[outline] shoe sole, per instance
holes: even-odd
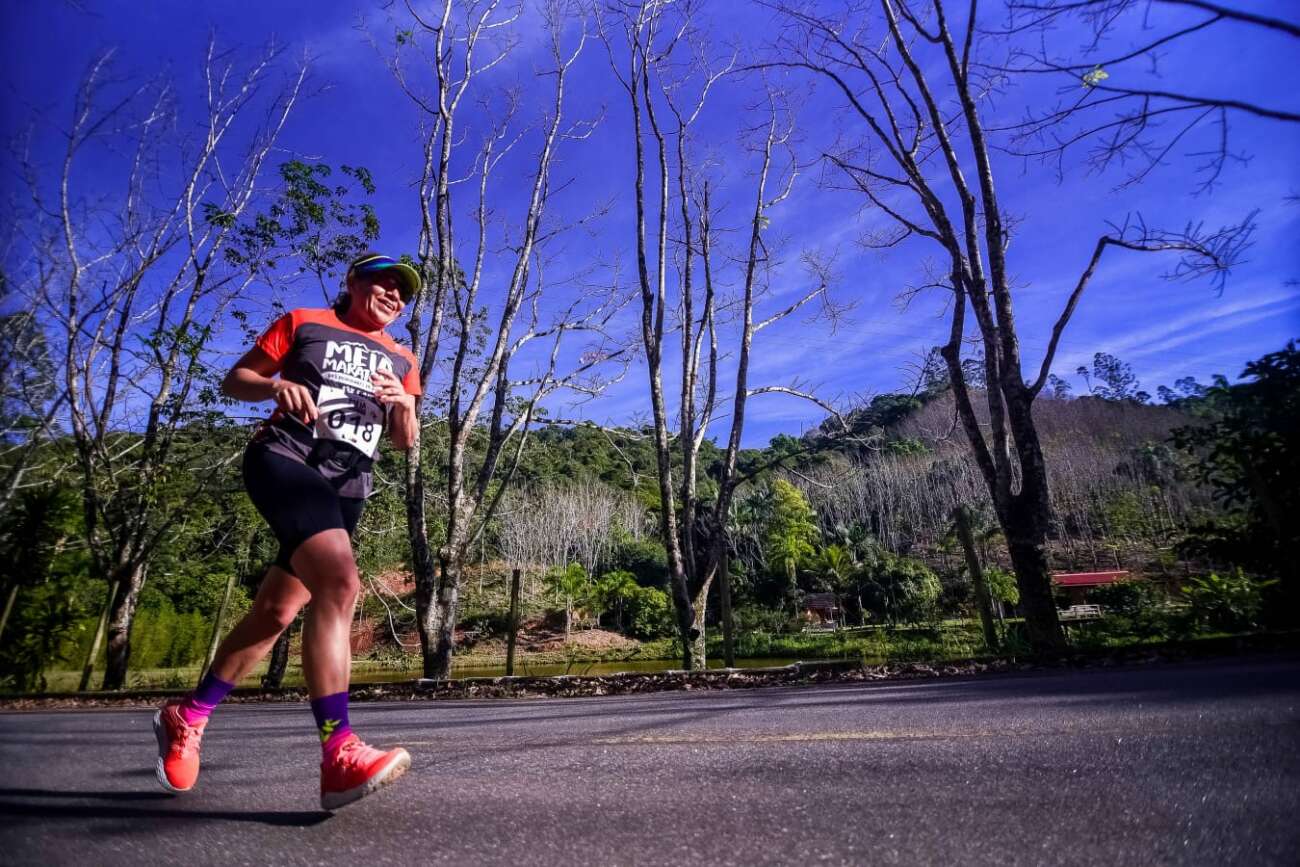
[[[411,760],[409,754],[403,749],[398,748],[396,755],[378,772],[364,783],[342,792],[321,793],[321,807],[325,810],[335,810],[355,802],[377,791],[401,777],[409,768]]]
[[[166,775],[164,765],[164,757],[167,752],[168,748],[161,719],[161,708],[153,716],[153,726],[158,745],[159,753],[156,763],[156,777],[164,789],[172,793],[181,793],[189,791],[192,787],[182,789],[171,784]]]

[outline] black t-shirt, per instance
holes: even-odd
[[[412,353],[383,332],[365,333],[343,323],[332,309],[295,309],[280,317],[254,344],[278,363],[280,378],[307,386],[321,415],[312,426],[278,409],[256,431],[253,441],[264,444],[272,451],[316,468],[334,484],[342,497],[366,497],[371,493],[373,457],[387,425],[386,407],[375,398],[371,374],[379,369],[393,372],[409,394],[420,395],[419,366]]]

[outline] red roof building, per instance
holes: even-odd
[[[1107,571],[1101,572],[1067,573],[1054,573],[1052,579],[1054,584],[1067,590],[1070,596],[1072,604],[1085,604],[1085,593],[1087,589],[1112,584],[1129,579],[1129,571]]]

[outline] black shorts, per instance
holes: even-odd
[[[331,529],[343,529],[352,537],[362,512],[365,498],[341,497],[331,483],[314,468],[277,453],[258,443],[252,443],[245,450],[242,469],[246,491],[257,510],[270,526],[280,546],[274,564],[292,574],[290,559],[301,543],[317,533]]]

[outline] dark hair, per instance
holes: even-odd
[[[350,290],[345,282],[343,290],[335,298],[331,304],[333,311],[339,316],[345,315],[350,306],[351,298]]]
[[[331,306],[335,313],[340,316],[344,315],[350,307],[351,298],[350,289],[350,278],[353,267],[359,262],[380,255],[372,250],[366,250],[350,262],[346,273],[342,290],[332,303]]]

